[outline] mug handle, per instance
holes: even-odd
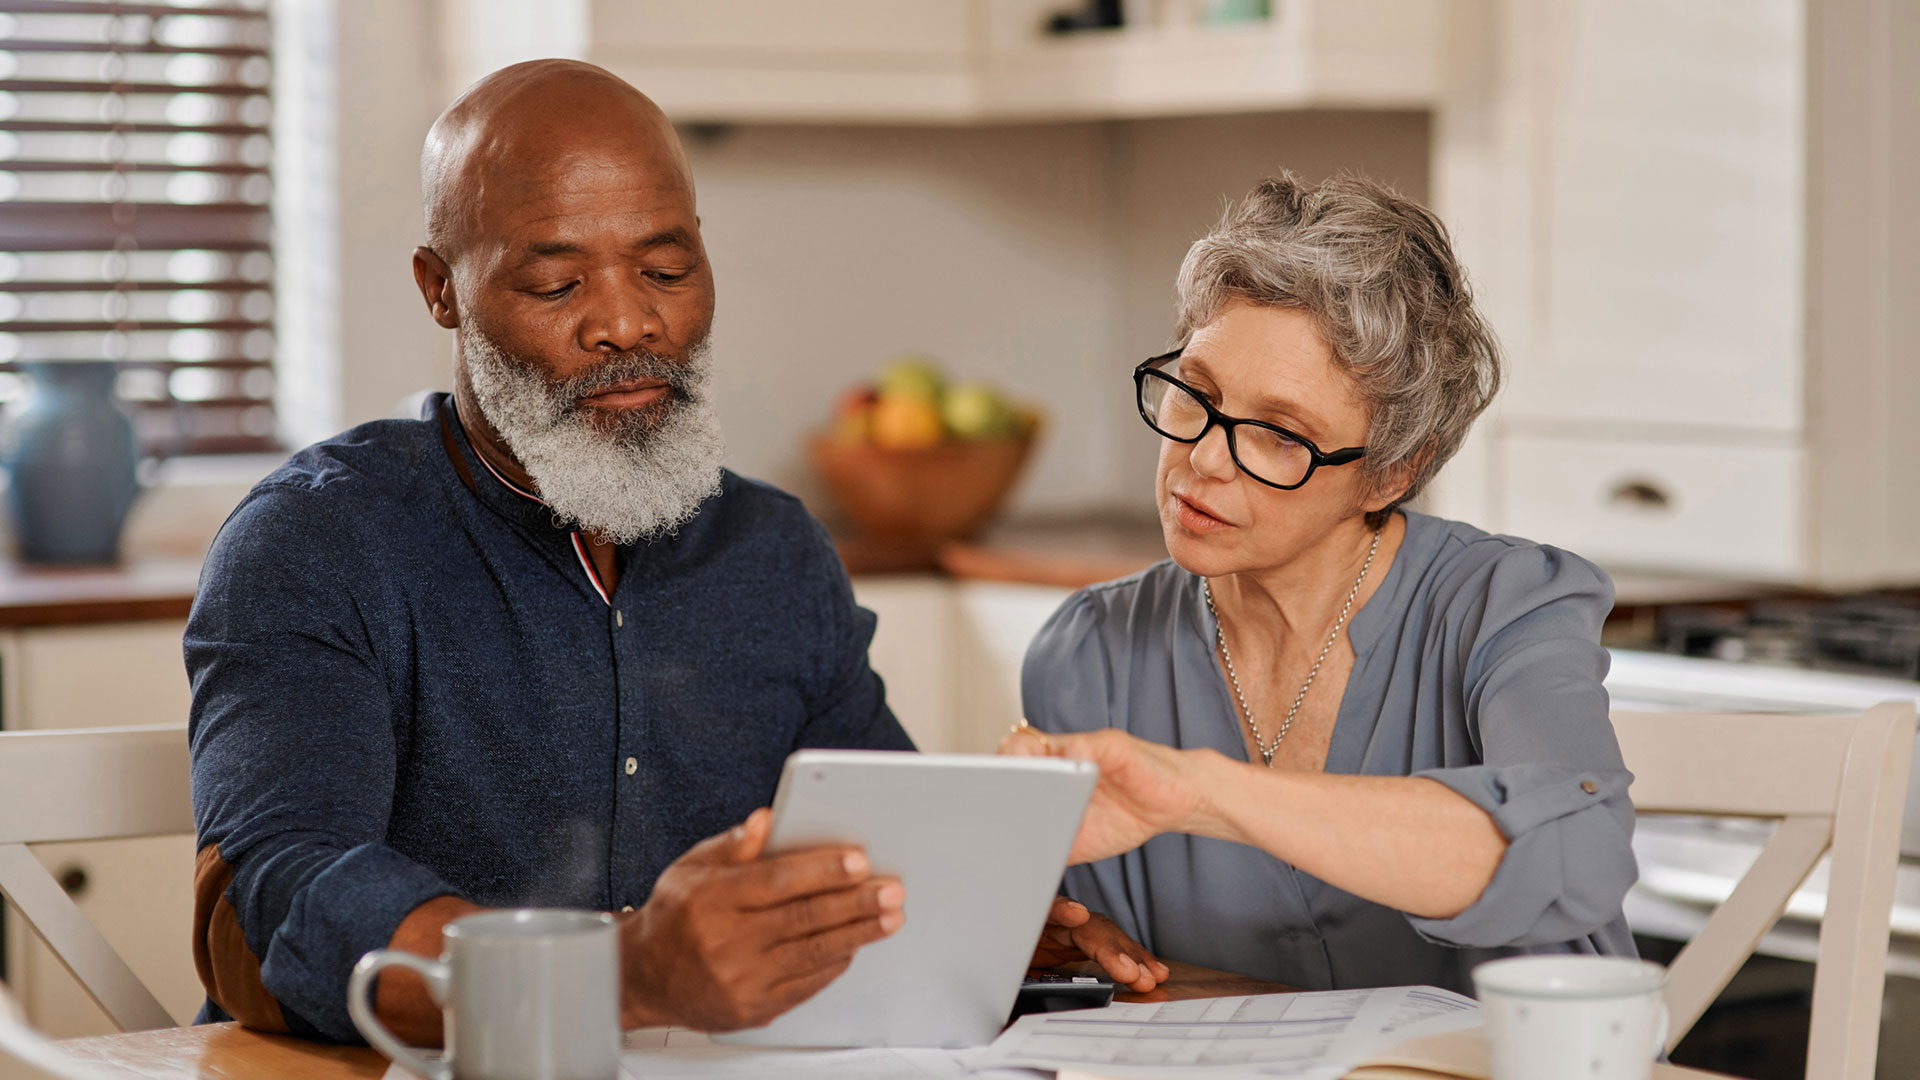
[[[1665,1043],[1670,1031],[1670,1012],[1664,998],[1657,998],[1654,1004],[1657,1011],[1657,1029],[1652,1048],[1652,1056],[1655,1061],[1663,1061],[1667,1053]]]
[[[369,952],[358,961],[350,976],[347,1005],[352,1021],[372,1046],[398,1065],[428,1080],[453,1080],[453,1066],[449,1056],[428,1057],[402,1042],[377,1018],[370,1001],[374,977],[385,967],[396,966],[411,969],[422,976],[434,1001],[444,1008],[450,984],[450,973],[446,964],[408,952],[384,949]]]

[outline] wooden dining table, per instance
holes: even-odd
[[[76,1059],[111,1067],[123,1074],[153,1080],[378,1080],[387,1071],[388,1061],[369,1048],[332,1045],[245,1029],[234,1023],[223,1023],[68,1040],[59,1045]],[[1118,1001],[1152,1002],[1289,991],[1292,987],[1175,962],[1168,982],[1150,993],[1117,993]]]
[[[367,1047],[335,1045],[248,1030],[234,1023],[223,1023],[68,1040],[57,1044],[77,1060],[110,1067],[120,1075],[155,1080],[379,1080],[388,1070],[388,1061]],[[1171,979],[1152,992],[1115,994],[1119,1002],[1156,1002],[1293,991],[1292,987],[1178,962],[1169,962]],[[1655,1069],[1654,1080],[1729,1080],[1716,1074],[1662,1064]],[[664,1029],[629,1034],[629,1046],[661,1045]],[[1059,969],[1077,973],[1097,974],[1097,967],[1090,962]]]

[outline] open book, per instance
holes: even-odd
[[[1367,1059],[1346,1074],[1345,1080],[1438,1080],[1442,1078],[1466,1080],[1489,1080],[1491,1074],[1488,1049],[1483,1027],[1476,1027],[1412,1039]]]

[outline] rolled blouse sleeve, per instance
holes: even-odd
[[[1609,698],[1602,684],[1609,663],[1599,632],[1613,601],[1612,583],[1593,565],[1558,548],[1529,546],[1512,548],[1488,565],[1483,589],[1461,589],[1443,622],[1458,633],[1466,732],[1478,764],[1418,770],[1412,774],[1438,781],[1487,811],[1510,845],[1481,898],[1448,920],[1407,916],[1416,932],[1437,943],[1466,947],[1522,947],[1572,941],[1594,933],[1619,918],[1624,896],[1638,875],[1630,844],[1635,814],[1627,793],[1632,777],[1624,765],[1608,715]]]

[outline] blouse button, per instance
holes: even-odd
[[[626,775],[633,776],[637,771],[637,758],[633,757],[629,757],[625,760],[624,769]]]
[[[1597,793],[1597,784],[1591,780],[1583,780],[1580,785],[1581,790],[1589,795]]]

